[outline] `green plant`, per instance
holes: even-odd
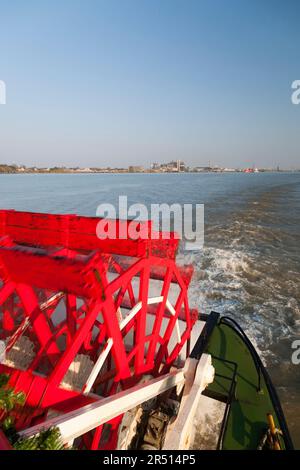
[[[64,446],[61,440],[61,436],[58,428],[52,428],[40,432],[39,434],[29,438],[20,438],[15,429],[14,424],[14,418],[11,413],[15,407],[24,405],[25,399],[24,393],[20,392],[16,392],[8,385],[9,377],[7,374],[0,374],[0,425],[8,439],[16,450],[63,450]]]
[[[19,439],[14,445],[15,450],[64,450],[65,448],[61,440],[61,436],[58,428],[53,427],[47,430],[42,431],[38,434],[32,437],[24,439]]]
[[[25,400],[25,395],[21,392],[15,392],[12,388],[8,386],[9,376],[6,374],[0,374],[0,409],[4,412],[9,412],[13,410],[16,405],[23,405]]]
[[[9,376],[6,374],[0,374],[0,425],[6,435],[12,443],[16,440],[16,432],[14,426],[14,417],[10,414],[16,406],[22,406],[25,401],[25,395],[21,392],[15,392],[12,387],[8,386]]]

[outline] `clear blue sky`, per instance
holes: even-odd
[[[0,3],[0,79],[7,83],[7,105],[0,105],[0,162],[41,165],[111,165],[146,164],[180,158],[193,165],[212,163],[230,166],[267,165],[300,166],[300,106],[291,105],[291,82],[300,78],[300,1],[271,0],[71,0],[13,0]]]

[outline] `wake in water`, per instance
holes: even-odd
[[[300,335],[300,261],[298,252],[300,244],[299,232],[284,213],[286,209],[285,200],[291,197],[292,188],[284,187],[263,194],[253,202],[251,198],[245,208],[231,215],[231,219],[219,219],[217,225],[210,224],[207,229],[205,248],[200,252],[181,252],[182,262],[194,264],[195,272],[190,289],[190,302],[204,313],[208,313],[212,310],[231,316],[239,322],[256,348],[260,351],[261,356],[279,390],[289,418],[289,414],[295,414],[295,399],[299,403],[300,395],[299,376],[295,375],[295,367],[291,363],[291,345],[294,339],[298,339]],[[207,423],[201,416],[199,426],[205,426],[210,441],[198,444],[211,446],[216,425],[220,420],[222,409],[216,404],[212,413],[214,417],[211,423],[207,416]],[[298,421],[291,421],[291,427]]]
[[[297,252],[300,241],[298,232],[291,233],[286,227],[277,225],[279,215],[275,211],[277,207],[276,202],[277,192],[273,191],[273,206],[271,206],[269,194],[263,194],[260,200],[248,204],[245,210],[233,213],[229,222],[227,217],[223,224],[219,218],[217,226],[208,225],[205,248],[199,252],[181,252],[182,261],[194,264],[195,272],[190,291],[191,303],[200,306],[201,311],[208,313],[213,309],[223,314],[232,314],[248,332],[252,340],[256,341],[262,351],[271,353],[271,347],[274,343],[284,339],[291,339],[300,333],[300,260]]]

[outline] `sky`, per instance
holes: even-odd
[[[65,0],[14,0],[0,1],[0,79],[6,83],[6,105],[0,105],[0,162],[42,166],[109,166],[148,165],[152,162],[163,162],[179,158],[191,166],[212,164],[225,166],[300,167],[300,107],[291,103],[291,83],[300,78],[300,2],[296,0]]]

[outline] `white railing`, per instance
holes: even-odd
[[[120,392],[110,397],[100,399],[93,403],[85,406],[79,409],[53,418],[20,432],[20,437],[27,438],[31,437],[39,433],[43,430],[55,427],[59,429],[63,443],[70,444],[78,437],[88,432],[148,400],[153,398],[180,384],[184,384],[185,378],[183,368],[159,377],[133,387],[128,390]]]

